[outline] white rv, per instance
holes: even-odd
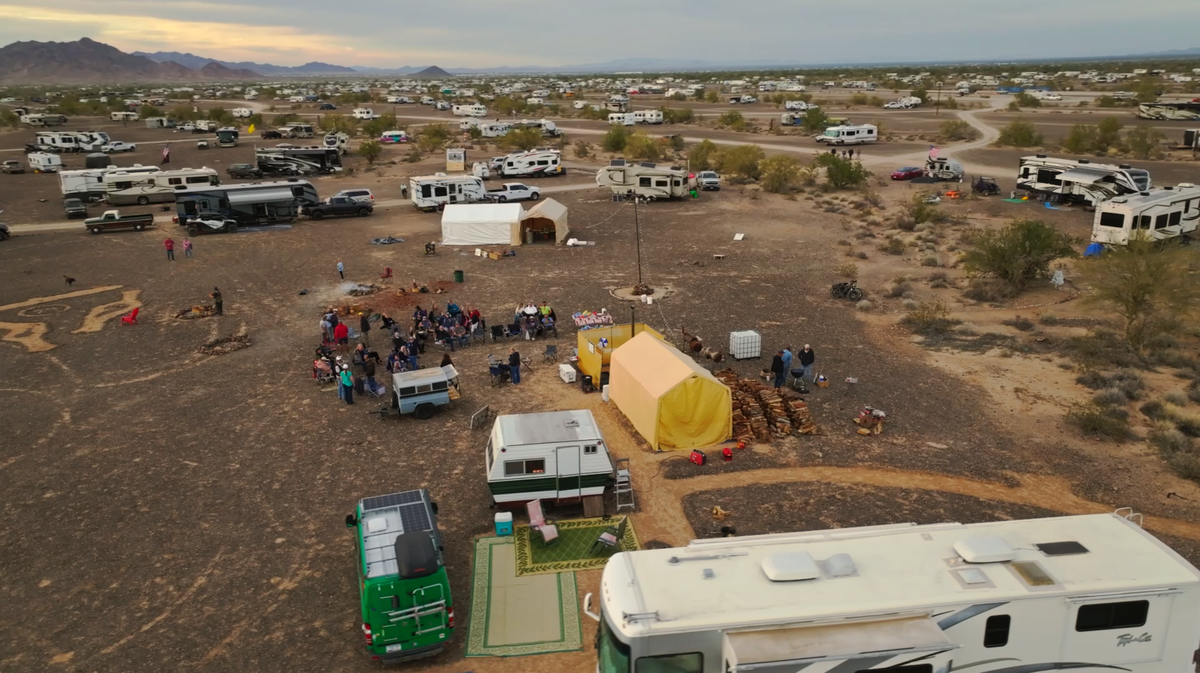
[[[598,171],[596,179],[599,186],[609,187],[613,194],[637,196],[648,200],[681,198],[687,195],[691,187],[687,171],[659,166],[648,162],[629,164],[618,158]]]
[[[508,133],[512,128],[511,124],[504,122],[487,122],[478,125],[483,137],[488,138],[502,137]]]
[[[964,175],[964,169],[960,162],[950,157],[942,156],[937,156],[939,157],[926,159],[925,169],[928,175],[943,181],[961,181]]]
[[[343,132],[325,134],[322,145],[326,148],[336,148],[340,154],[344,155],[348,153],[349,149],[350,136]]]
[[[357,108],[352,111],[352,116],[354,119],[365,120],[370,120],[377,119],[381,116],[369,108]]]
[[[508,155],[499,170],[500,177],[507,178],[522,177],[526,178],[560,176],[565,174],[565,169],[561,161],[561,153],[556,150],[536,150]]]
[[[471,104],[467,105],[454,105],[452,108],[452,114],[460,116],[479,117],[483,117],[487,115],[487,108],[480,104]]]
[[[42,152],[32,152],[26,156],[29,167],[34,173],[55,173],[62,169],[62,158],[57,154]]]
[[[623,126],[621,125],[630,126],[634,125],[634,120],[633,113],[610,113],[608,116],[608,122],[612,125]]]
[[[834,145],[850,145],[876,142],[879,138],[876,125],[865,124],[867,125],[856,125],[836,126],[828,128],[820,135],[816,137],[816,142]]]
[[[544,100],[539,97],[530,97],[525,100],[525,104],[529,106],[539,106],[544,105]]]
[[[633,122],[637,124],[662,124],[664,121],[664,116],[662,110],[643,110],[630,113],[633,117]]]
[[[815,109],[819,107],[815,104],[811,104],[802,100],[790,100],[784,102],[784,107],[786,110],[801,111],[805,111],[809,109]]]
[[[1124,516],[1101,514],[975,524],[889,525],[693,541],[686,547],[616,553],[606,562],[599,589],[599,614],[591,612],[592,593],[584,598],[584,612],[600,622],[597,641],[598,673],[669,671],[673,673],[946,673],[963,669],[975,673],[1029,673],[1072,669],[1132,673],[1175,673],[1191,670],[1200,632],[1200,570]]]
[[[586,410],[563,411],[500,416],[496,419],[485,450],[488,488],[496,505],[518,506],[533,500],[543,499],[559,502],[573,502],[587,496],[602,496],[614,476],[614,468],[607,446],[591,412]]]
[[[1076,160],[1034,155],[1020,158],[1016,188],[1066,203],[1076,202],[1096,206],[1116,196],[1147,191],[1152,187],[1149,171],[1125,165],[1094,164],[1087,160]]]
[[[219,185],[219,177],[216,170],[204,167],[200,169],[182,169],[152,172],[131,172],[120,170],[106,172],[102,178],[107,202],[111,205],[145,205],[152,202],[173,202],[177,190],[189,185]]]
[[[429,176],[411,177],[409,187],[409,198],[415,208],[427,212],[450,204],[479,202],[487,199],[487,192],[481,178],[471,175],[460,175],[450,176],[442,173]]]
[[[111,172],[120,171],[128,174],[149,173],[160,172],[160,168],[156,166],[148,166],[137,165],[130,167],[120,168],[113,166],[100,169],[66,170],[58,172],[61,192],[64,198],[79,198],[85,200],[99,199],[105,195],[103,180],[104,175]]]
[[[66,116],[59,114],[27,114],[19,117],[21,122],[29,126],[39,127],[56,126],[65,124],[68,120]]]
[[[253,111],[250,108],[241,107],[235,108],[230,112],[234,118],[248,118],[253,115]]]
[[[1149,239],[1162,240],[1188,235],[1195,231],[1200,214],[1200,188],[1190,183],[1183,183],[1174,188],[1168,187],[1132,195],[1116,197],[1101,204],[1096,210],[1091,241],[1111,245],[1127,245],[1133,236],[1144,236]]]
[[[136,121],[140,118],[138,112],[124,111],[115,111],[110,113],[110,119],[113,121]]]

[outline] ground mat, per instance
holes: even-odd
[[[582,650],[582,635],[575,575],[569,572],[564,573],[518,577],[516,570],[515,547],[512,538],[487,537],[476,540],[473,565],[473,591],[467,638],[466,657],[494,656],[499,657],[518,656]]]
[[[517,526],[514,531],[516,552],[517,572],[520,576],[602,568],[612,554],[618,551],[632,551],[640,548],[631,519],[626,525],[625,533],[617,548],[600,547],[593,552],[593,546],[601,534],[611,527],[618,527],[621,521],[620,516],[608,519],[592,518],[560,521],[556,522],[559,538],[557,542],[549,546],[545,544],[540,534],[527,526]]]

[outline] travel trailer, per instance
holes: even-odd
[[[593,593],[584,597],[584,613],[600,622],[596,645],[599,673],[666,671],[696,673],[793,673],[797,671],[931,673],[968,670],[980,673],[1023,673],[1072,669],[1140,673],[1191,671],[1200,627],[1200,570],[1140,527],[1140,515],[1103,514],[983,523],[899,524],[755,536],[695,540],[686,547],[620,552],[608,558],[597,593],[599,613],[591,611]]]
[[[277,129],[284,137],[297,139],[302,138],[310,138],[314,137],[314,128],[312,124],[304,123],[293,123]]]
[[[42,152],[34,152],[27,155],[26,157],[30,170],[35,173],[55,173],[62,169],[62,158],[57,154]]]
[[[835,126],[827,128],[822,134],[816,137],[816,142],[834,145],[849,145],[870,143],[878,141],[877,126],[867,124],[865,125],[857,125]]]
[[[784,110],[805,111],[809,109],[815,109],[819,106],[800,100],[789,100],[784,103]]]
[[[60,153],[64,152],[99,151],[103,145],[110,142],[109,134],[102,132],[80,131],[82,132],[67,131],[59,132],[48,131],[36,133],[33,144],[41,151]]]
[[[613,194],[634,195],[648,200],[681,198],[687,195],[692,185],[685,170],[661,167],[649,162],[628,165],[623,159],[612,160],[610,165],[600,169],[597,174],[597,184],[602,187],[609,187]]]
[[[490,122],[486,123],[482,123],[478,125],[483,137],[488,138],[502,137],[508,133],[512,128],[511,124],[504,122]]]
[[[107,202],[111,205],[144,205],[154,202],[174,202],[177,190],[189,185],[219,185],[219,177],[217,171],[206,167],[199,169],[182,169],[152,172],[142,172],[132,173],[120,170],[106,172],[102,178]]]
[[[28,126],[39,127],[59,126],[64,124],[68,121],[66,116],[59,114],[28,114],[20,117],[20,121]]]
[[[337,133],[330,133],[325,135],[322,144],[325,149],[337,149],[340,155],[348,154],[350,137],[347,133],[339,132]]]
[[[1156,241],[1190,235],[1195,231],[1200,214],[1200,188],[1190,183],[1183,183],[1173,188],[1167,187],[1131,195],[1115,197],[1101,204],[1096,210],[1091,241],[1109,245],[1126,245],[1134,236],[1142,236]]]
[[[365,120],[371,120],[380,118],[380,115],[368,108],[357,108],[352,111],[352,116],[354,119]]]
[[[300,208],[318,204],[320,200],[316,188],[309,182],[301,179],[273,181],[224,185],[188,185],[176,192],[177,219],[181,226],[187,226],[188,220],[203,216],[216,216],[234,220],[243,226],[293,220],[299,215]]]
[[[254,112],[249,108],[242,107],[238,108],[234,108],[231,113],[234,118],[248,118],[252,116]]]
[[[635,124],[634,120],[633,113],[610,113],[608,116],[608,122],[613,125],[620,126],[624,125],[627,126],[631,126]]]
[[[539,97],[530,97],[525,100],[526,106],[539,106],[544,105],[544,100]]]
[[[1125,165],[1094,164],[1087,160],[1076,160],[1035,155],[1020,158],[1016,188],[1056,201],[1067,203],[1082,203],[1093,207],[1116,196],[1148,191],[1152,186],[1149,171]]]
[[[140,118],[137,112],[123,111],[115,111],[110,113],[110,119],[113,121],[120,121],[124,122],[131,121],[136,121]]]
[[[462,203],[471,203],[487,200],[487,192],[482,179],[471,175],[463,175],[449,176],[443,173],[430,176],[411,177],[409,187],[409,198],[415,208],[426,212],[434,210],[447,204]]]
[[[633,119],[633,123],[638,124],[662,124],[664,121],[664,116],[662,110],[642,110],[631,113]]]
[[[607,445],[591,412],[585,409],[527,414],[503,415],[497,417],[485,448],[488,487],[494,502],[499,506],[519,507],[532,500],[544,499],[560,503],[579,501],[582,497],[602,496],[614,476],[614,467]]]
[[[472,104],[468,105],[454,105],[452,108],[452,114],[460,116],[479,117],[483,117],[487,115],[487,108],[480,104]]]
[[[926,159],[925,169],[928,175],[943,181],[958,181],[962,179],[964,175],[964,170],[960,162],[952,158],[944,156],[937,156],[939,157]]]
[[[161,172],[158,166],[148,166],[136,165],[131,167],[120,167],[111,166],[101,169],[65,170],[58,173],[61,191],[64,198],[78,198],[86,201],[101,199],[105,194],[103,179],[104,175],[111,172],[120,171],[128,174],[151,173]]]
[[[556,150],[536,150],[508,155],[499,170],[499,175],[503,178],[526,177],[526,178],[560,176],[565,174],[565,169],[561,161],[561,153]]]
[[[537,120],[519,120],[511,123],[511,128],[535,128],[540,129],[543,135],[549,137],[556,137],[562,135],[562,131],[558,129],[555,123],[548,119],[541,119]]]

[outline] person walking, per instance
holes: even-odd
[[[813,375],[813,368],[815,361],[815,353],[811,348],[809,344],[805,344],[803,348],[798,355],[799,360],[802,370],[802,378],[809,380],[811,382],[815,382]]]
[[[508,364],[510,369],[511,380],[512,384],[516,385],[520,383],[520,369],[521,361],[519,352],[514,348],[510,348],[508,360]]]
[[[219,316],[223,315],[223,298],[222,294],[218,288],[214,286],[214,289],[210,296],[214,301],[215,315]]]
[[[773,358],[770,370],[774,376],[773,387],[778,390],[782,385],[786,372],[784,368],[782,355],[783,351],[779,350]]]
[[[344,266],[343,261],[339,259],[336,265],[337,271],[339,274],[340,278],[344,280]]]
[[[369,346],[369,332],[371,329],[369,318],[362,312],[359,313],[360,321],[360,337],[362,344]]]
[[[182,242],[185,258],[193,258],[193,245],[189,238],[184,238]]]
[[[343,393],[343,397],[348,405],[353,405],[353,389],[354,383],[353,376],[351,375],[349,366],[343,366],[340,377]]]
[[[168,261],[175,261],[174,251],[174,247],[175,243],[172,239],[168,237],[164,242],[164,246],[166,251],[166,254]]]

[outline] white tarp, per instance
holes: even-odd
[[[520,223],[524,215],[524,210],[520,204],[452,204],[445,207],[442,216],[442,245],[520,245]]]

